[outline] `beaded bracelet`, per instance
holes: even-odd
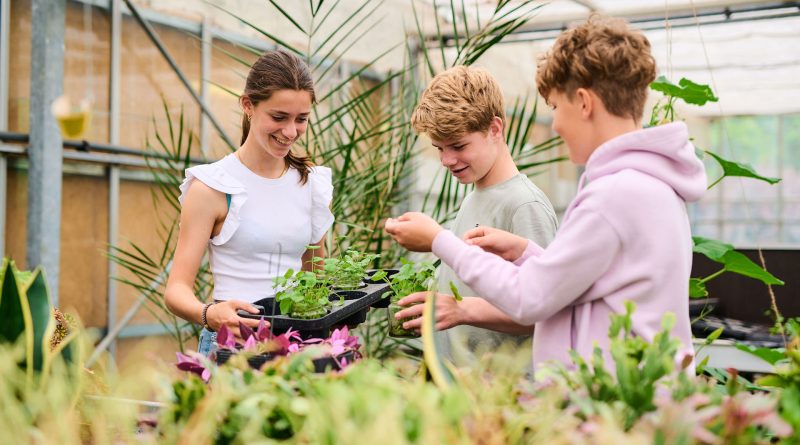
[[[205,329],[210,330],[208,331],[213,331],[209,325],[208,326],[207,317],[207,312],[210,306],[211,306],[216,303],[206,303],[203,308],[202,310],[201,317],[201,323]]]

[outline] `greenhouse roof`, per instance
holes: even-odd
[[[719,102],[692,112],[708,116],[748,114],[776,114],[800,112],[800,40],[800,1],[789,2],[734,0],[674,0],[656,1],[634,0],[556,0],[548,2],[538,2],[541,6],[530,23],[516,31],[506,41],[530,45],[535,53],[546,50],[559,32],[570,24],[584,19],[593,11],[628,19],[635,26],[644,30],[651,41],[660,72],[674,82],[683,77],[710,85],[720,98]],[[468,21],[487,21],[494,11],[497,0],[463,0],[463,16]],[[440,19],[449,20],[450,12],[440,14]],[[511,0],[508,9],[523,2]],[[443,9],[448,2],[438,1],[437,5]]]

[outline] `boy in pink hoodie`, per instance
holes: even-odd
[[[699,200],[706,188],[706,173],[689,140],[686,126],[682,121],[642,130],[642,116],[649,85],[655,79],[656,69],[647,38],[621,20],[594,15],[586,23],[562,33],[551,50],[539,61],[536,80],[539,92],[553,109],[552,129],[562,137],[575,164],[585,166],[576,197],[569,206],[554,240],[546,249],[513,234],[483,226],[470,231],[461,240],[422,213],[408,213],[386,222],[386,230],[401,244],[410,250],[431,251],[448,264],[469,287],[521,325],[536,324],[533,345],[534,367],[551,359],[570,364],[568,351],[573,348],[580,356],[589,359],[596,343],[604,350],[606,362],[610,364],[608,332],[610,314],[625,314],[624,301],[631,300],[638,306],[632,321],[632,332],[650,342],[660,329],[663,315],[671,311],[677,319],[672,332],[683,344],[676,361],[693,354],[688,309],[688,285],[692,255],[692,242],[685,202]]]

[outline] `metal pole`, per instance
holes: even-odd
[[[0,258],[5,257],[5,239],[6,207],[7,185],[7,159],[5,155],[0,154]]]
[[[121,59],[121,35],[122,31],[121,12],[121,0],[110,0],[111,5],[110,14],[111,18],[110,39],[110,63],[109,102],[109,143],[112,145],[118,145],[120,140],[120,87],[121,79],[120,75]]]
[[[27,267],[44,266],[52,303],[58,306],[58,291],[60,264],[60,231],[62,172],[62,139],[59,129],[50,109],[51,103],[63,93],[65,15],[66,0],[31,0],[31,41],[30,147],[29,152],[27,243]]]
[[[121,0],[110,0],[110,17],[111,21],[110,38],[109,126],[109,143],[114,146],[120,143],[120,108],[121,58],[121,36],[122,30],[121,11],[122,7]],[[116,247],[118,232],[120,167],[115,165],[109,167],[108,172],[109,189],[108,204],[108,245]],[[109,258],[108,262],[107,285],[107,324],[109,331],[116,325],[117,309],[117,283],[114,278],[116,271],[116,263]],[[116,357],[116,341],[110,343],[109,350],[112,357]]]
[[[112,166],[108,169],[109,175],[108,227],[108,244],[116,247],[118,239],[119,203],[120,175],[120,168],[117,166]],[[107,324],[109,331],[113,330],[116,325],[117,311],[117,284],[114,278],[116,274],[116,263],[110,259],[108,260],[107,307]],[[109,346],[109,351],[112,356],[116,357],[116,342],[112,341]]]
[[[8,87],[9,73],[8,69],[9,61],[9,43],[10,23],[9,19],[10,13],[10,0],[0,0],[0,131],[4,131],[8,129]]]
[[[209,100],[208,82],[211,78],[212,39],[211,28],[207,17],[204,16],[201,27],[201,71],[200,94],[201,101],[208,106]],[[208,157],[209,143],[209,137],[208,133],[209,121],[208,116],[201,112],[200,129],[200,146],[202,157]]]
[[[151,27],[148,22],[143,19],[137,9],[130,0],[124,0],[134,17],[157,48],[179,78],[195,101],[197,102],[203,112],[214,126],[220,135],[232,150],[239,146],[233,143],[224,130],[192,87],[184,75]]]
[[[10,0],[0,0],[0,131],[6,131],[8,128],[8,81],[9,73],[8,69],[9,61],[9,43],[10,23],[9,19],[10,13]],[[7,175],[7,161],[5,156],[0,155],[0,257],[5,257],[5,237],[6,207]]]

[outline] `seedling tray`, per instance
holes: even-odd
[[[293,318],[281,313],[279,305],[272,296],[253,303],[264,308],[259,314],[254,314],[241,310],[237,313],[240,317],[255,319],[263,318],[271,323],[274,334],[280,334],[291,329],[297,331],[303,339],[314,338],[325,338],[329,336],[332,329],[342,325],[354,326],[365,321],[368,310],[371,306],[384,307],[388,304],[388,297],[382,298],[389,289],[388,284],[384,281],[374,281],[370,278],[375,271],[369,271],[362,286],[354,290],[343,290],[333,289],[329,297],[333,304],[328,313],[324,316],[318,318],[308,319]],[[397,271],[387,270],[389,276]],[[340,296],[344,297],[344,301],[340,301]]]
[[[335,358],[330,356],[314,358],[312,361],[315,373],[323,373],[329,370],[341,370],[342,366],[340,364],[343,359],[350,363],[360,357],[355,351],[350,350],[343,353]],[[247,362],[251,368],[258,370],[262,368],[266,362],[273,360],[277,357],[269,352],[256,355],[252,355],[247,358]],[[222,365],[228,361],[234,355],[238,353],[225,348],[220,348],[215,351],[215,361],[217,365]]]

